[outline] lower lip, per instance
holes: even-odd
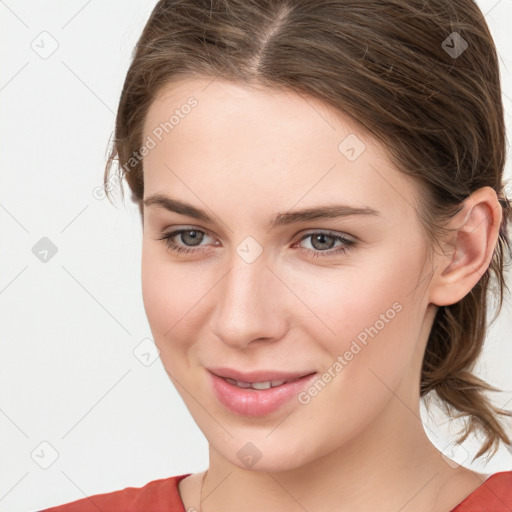
[[[219,401],[233,413],[248,417],[255,417],[264,416],[270,414],[295,397],[312,381],[316,374],[312,374],[282,385],[263,390],[244,389],[229,383],[222,378],[215,375],[210,372],[211,379],[214,391]]]

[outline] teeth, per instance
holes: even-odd
[[[254,389],[258,390],[262,390],[269,389],[271,386],[271,382],[269,381],[265,382],[253,383],[251,383],[251,387]]]
[[[238,381],[233,379],[227,378],[225,380],[229,383],[237,386],[241,388],[250,388],[258,390],[263,390],[268,389],[271,387],[276,387],[281,385],[285,383],[285,380],[275,381],[271,381],[251,383]]]
[[[235,385],[242,388],[247,388],[251,387],[251,383],[243,382],[234,380],[234,379],[227,378],[224,380],[226,380],[231,384]]]

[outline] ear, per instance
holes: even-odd
[[[469,293],[489,267],[499,235],[499,230],[502,218],[502,207],[498,200],[496,192],[490,187],[486,186],[475,191],[464,201],[462,210],[451,219],[447,227],[454,231],[444,240],[441,253],[436,255],[434,264],[435,272],[430,284],[429,302],[439,306],[455,304]]]

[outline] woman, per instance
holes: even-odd
[[[157,3],[138,43],[120,100],[114,148],[104,177],[107,192],[120,182],[111,172],[116,157],[143,218],[142,284],[145,310],[166,371],[210,445],[208,470],[155,481],[143,486],[90,497],[48,511],[290,511],[503,511],[512,509],[512,471],[484,475],[461,467],[428,441],[420,416],[420,399],[437,397],[448,413],[468,419],[460,443],[471,433],[483,434],[484,443],[474,458],[493,455],[500,442],[512,445],[499,416],[510,422],[511,414],[492,405],[484,391],[494,389],[471,373],[486,335],[486,292],[494,275],[501,305],[504,287],[503,267],[510,245],[507,227],[512,209],[504,191],[505,134],[496,49],[481,12],[472,1],[226,0],[208,2],[182,0]]]

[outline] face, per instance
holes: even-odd
[[[417,184],[392,166],[382,146],[345,116],[313,98],[289,92],[252,88],[219,80],[193,79],[170,85],[156,98],[147,115],[143,137],[148,149],[144,158],[144,200],[142,279],[144,308],[164,366],[194,419],[216,452],[233,465],[247,467],[240,454],[248,451],[259,457],[258,469],[277,471],[297,467],[354,442],[369,427],[376,428],[393,395],[399,394],[416,411],[421,362],[428,332],[428,281],[427,246],[414,205],[420,192]],[[221,367],[245,373],[262,370],[290,373],[291,378],[314,374],[269,390],[239,389],[210,372]],[[304,210],[312,210],[309,215],[297,215]],[[321,210],[332,208],[330,216]]]

